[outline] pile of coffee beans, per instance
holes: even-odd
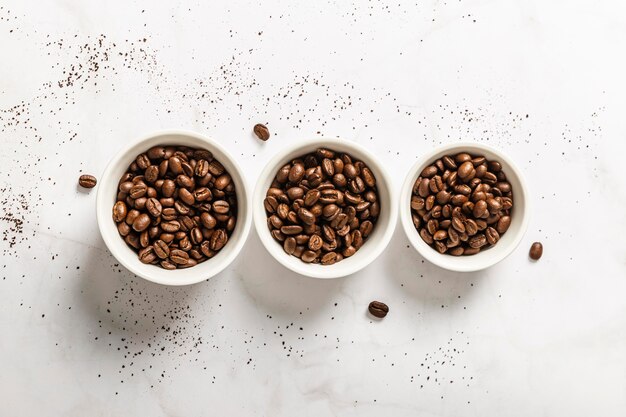
[[[215,159],[210,151],[180,146],[156,146],[136,157],[120,180],[117,201],[113,207],[113,218],[120,234],[131,249],[136,251],[141,262],[160,266],[169,270],[192,267],[212,257],[225,246],[236,225],[237,202],[234,184],[231,177],[220,162]]]
[[[511,187],[499,162],[487,160],[484,156],[459,153],[455,155],[447,155],[424,168],[414,185],[411,201],[412,219],[415,227],[424,241],[440,252],[456,256],[475,254],[496,244],[509,227],[513,205],[513,196]]]
[[[264,204],[268,219],[268,226],[274,239],[280,243],[288,254],[298,257],[304,262],[331,265],[353,255],[364,243],[372,231],[380,212],[380,205],[375,178],[371,170],[361,161],[353,159],[350,155],[335,152],[328,149],[319,149],[315,152],[294,160],[280,168],[267,192]]]

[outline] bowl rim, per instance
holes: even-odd
[[[132,273],[148,281],[163,285],[174,286],[192,285],[210,279],[228,267],[239,254],[247,240],[252,222],[252,216],[247,181],[240,166],[224,146],[212,138],[193,131],[181,129],[167,129],[154,131],[129,142],[122,147],[110,160],[103,171],[99,185],[108,181],[118,182],[120,180],[110,178],[116,165],[122,160],[128,157],[129,152],[136,146],[143,146],[146,150],[158,143],[151,144],[152,141],[163,139],[163,144],[167,143],[166,136],[177,136],[188,137],[204,143],[209,151],[222,154],[235,171],[234,176],[239,177],[235,181],[240,182],[237,186],[238,201],[242,196],[244,204],[238,204],[237,227],[241,227],[240,235],[228,252],[218,253],[212,260],[218,260],[209,271],[202,267],[203,264],[184,270],[169,271],[174,273],[181,272],[178,276],[168,279],[164,279],[147,274],[137,268],[134,262],[130,262],[122,251],[126,244],[121,238],[117,243],[105,232],[106,222],[112,222],[110,196],[105,194],[104,186],[99,187],[96,198],[96,217],[100,234],[106,246],[116,260]],[[195,278],[189,271],[200,271]],[[181,277],[183,271],[189,278]],[[223,253],[222,259],[217,258]]]
[[[286,147],[271,158],[266,164],[258,178],[252,199],[252,209],[255,228],[264,247],[280,264],[292,271],[304,276],[321,279],[332,279],[339,278],[353,274],[363,269],[376,259],[385,249],[389,243],[397,224],[397,199],[392,181],[388,172],[376,156],[362,145],[354,141],[338,137],[317,137],[300,140],[292,145]],[[359,259],[359,263],[355,261],[351,267],[338,269],[342,262],[325,266],[304,263],[298,258],[291,256],[285,256],[283,249],[271,236],[267,228],[267,216],[263,204],[266,194],[265,184],[270,178],[275,176],[278,168],[296,156],[288,156],[295,153],[307,153],[306,148],[326,147],[348,153],[360,160],[369,160],[368,165],[374,172],[378,183],[385,184],[389,198],[385,203],[388,207],[389,219],[385,229],[378,235],[376,240],[367,240],[377,245],[368,258],[355,258],[359,252],[349,259]],[[382,224],[377,223],[375,227],[383,227]]]
[[[420,156],[407,173],[400,194],[400,221],[407,237],[415,250],[428,261],[444,269],[457,272],[470,272],[479,271],[490,267],[498,263],[507,257],[517,248],[524,236],[529,223],[531,210],[528,186],[521,171],[510,157],[502,151],[491,146],[478,142],[463,141],[445,144],[434,148]],[[521,216],[521,224],[512,241],[508,243],[508,247],[497,256],[488,257],[481,263],[473,266],[468,262],[463,262],[469,257],[456,257],[439,253],[422,240],[413,224],[411,216],[410,201],[413,185],[424,167],[436,159],[435,155],[443,153],[465,151],[469,153],[486,152],[496,155],[498,159],[507,165],[507,176],[514,176],[520,184],[520,189],[515,191],[516,198],[521,198],[524,203],[522,213],[516,212],[515,216]]]

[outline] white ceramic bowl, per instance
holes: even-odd
[[[520,171],[509,157],[502,152],[491,147],[478,143],[455,143],[436,148],[420,157],[408,174],[401,190],[400,203],[400,220],[403,228],[409,240],[415,249],[427,260],[445,269],[462,272],[476,271],[491,267],[505,258],[518,246],[527,228],[530,213],[528,192],[526,184]],[[514,204],[511,215],[511,223],[509,228],[496,245],[475,255],[457,257],[440,253],[424,242],[415,228],[412,221],[410,203],[413,186],[423,169],[445,155],[458,153],[465,152],[475,155],[483,155],[489,160],[495,160],[500,162],[509,182],[512,187]]]
[[[237,256],[245,243],[251,224],[251,215],[247,189],[241,169],[227,151],[217,142],[196,133],[183,131],[165,131],[152,134],[132,143],[116,155],[108,165],[98,183],[97,206],[97,220],[103,240],[116,259],[133,273],[145,279],[156,283],[168,285],[189,285],[208,279],[225,269]],[[112,220],[112,208],[116,200],[119,180],[131,162],[141,153],[156,145],[180,145],[208,149],[224,166],[231,176],[235,185],[238,204],[237,224],[227,243],[219,253],[212,258],[191,268],[174,270],[166,270],[161,267],[140,262],[136,253],[128,247],[117,231],[116,223]]]
[[[260,176],[254,194],[252,202],[254,220],[256,229],[261,240],[267,250],[276,260],[289,269],[302,275],[317,278],[337,278],[352,274],[364,268],[378,257],[387,246],[393,233],[397,220],[397,200],[393,191],[393,185],[388,174],[381,163],[368,151],[360,145],[350,141],[331,138],[321,138],[304,141],[300,141],[295,145],[289,147],[278,154],[267,164]],[[264,200],[268,189],[279,169],[288,162],[314,151],[319,148],[326,148],[351,155],[354,159],[363,161],[372,171],[376,178],[379,200],[381,207],[379,217],[372,232],[361,248],[352,256],[332,265],[308,264],[296,257],[289,255],[283,250],[283,246],[273,239],[267,225],[267,217],[264,207]]]

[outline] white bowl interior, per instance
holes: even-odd
[[[386,171],[373,155],[356,143],[344,140],[334,139],[315,139],[306,141],[300,141],[297,145],[285,150],[273,158],[265,167],[259,179],[254,193],[252,210],[254,215],[255,227],[262,242],[270,254],[284,266],[302,275],[318,278],[337,278],[354,273],[371,263],[385,248],[389,242],[397,220],[397,204],[393,191],[393,186]],[[379,200],[381,206],[380,215],[371,234],[361,248],[352,256],[332,265],[310,264],[302,262],[299,258],[287,254],[280,243],[273,239],[267,225],[267,217],[263,203],[268,189],[280,167],[294,159],[301,157],[322,147],[351,155],[354,159],[363,161],[372,171],[376,178]]]
[[[123,150],[109,163],[98,185],[97,206],[97,218],[102,238],[113,255],[129,270],[139,276],[153,282],[169,285],[186,285],[196,283],[214,276],[228,266],[241,250],[249,232],[251,216],[246,185],[241,170],[234,160],[220,144],[193,132],[170,131],[153,134],[133,143]],[[235,185],[238,207],[236,226],[226,245],[216,256],[191,268],[172,270],[166,270],[161,267],[140,262],[136,253],[127,245],[119,234],[115,223],[112,218],[112,208],[116,200],[119,180],[135,157],[155,145],[179,145],[206,149],[212,152],[215,158],[222,163],[231,176]]]
[[[406,234],[414,248],[427,260],[441,267],[449,270],[465,272],[481,270],[496,264],[510,254],[519,244],[527,228],[529,217],[529,203],[527,187],[521,173],[510,158],[503,153],[486,145],[478,143],[456,143],[437,148],[419,158],[410,171],[401,190],[400,209],[400,219]],[[511,214],[511,223],[509,228],[496,245],[475,255],[457,257],[446,254],[441,254],[422,240],[412,222],[410,203],[413,186],[423,169],[445,155],[458,153],[467,152],[474,155],[483,155],[489,160],[495,160],[501,163],[502,167],[512,188],[514,205]]]

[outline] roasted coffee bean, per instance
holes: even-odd
[[[223,200],[220,200],[216,201],[212,204],[213,210],[216,213],[221,214],[225,214],[229,212],[230,208],[230,206],[228,202]]]
[[[139,214],[133,222],[132,225],[133,230],[138,231],[136,232],[141,232],[145,230],[150,226],[151,220],[148,214],[142,213],[143,214]]]
[[[79,184],[81,187],[89,189],[95,187],[97,183],[97,178],[91,175],[84,174],[79,177]]]
[[[157,255],[155,254],[154,249],[152,246],[148,246],[139,250],[138,254],[139,260],[143,263],[148,264],[156,260],[157,259]]]
[[[492,227],[488,227],[485,232],[485,234],[487,241],[490,245],[494,245],[499,241],[500,237],[499,232],[498,234],[497,230]]]
[[[253,130],[255,134],[259,139],[263,141],[267,141],[270,137],[270,133],[268,128],[263,124],[256,124],[253,128]]]
[[[534,242],[531,246],[529,253],[529,257],[533,260],[538,260],[542,257],[543,251],[543,247],[542,243],[538,242]]]
[[[387,315],[389,311],[389,307],[384,303],[377,301],[373,301],[369,304],[368,309],[368,310],[372,316],[379,318],[383,318]]]
[[[154,253],[161,259],[165,259],[169,258],[170,250],[168,246],[164,241],[159,239],[155,241],[153,245]]]
[[[189,254],[186,252],[182,250],[178,249],[174,249],[170,251],[169,259],[174,263],[178,265],[185,265],[189,260]]]
[[[146,193],[148,188],[146,184],[142,183],[140,183],[133,186],[130,191],[129,194],[131,198],[136,199],[142,197],[147,194]]]
[[[471,248],[480,248],[488,243],[485,235],[483,234],[477,234],[469,239],[468,243]]]
[[[123,221],[118,223],[117,228],[120,235],[124,237],[128,235],[132,230],[131,226],[130,226]]]
[[[162,207],[161,203],[155,198],[151,198],[147,200],[145,204],[145,208],[150,215],[155,218],[161,216],[163,208]]]
[[[118,223],[124,221],[128,213],[127,206],[124,201],[117,201],[114,206],[113,209],[113,220]]]
[[[508,229],[510,225],[511,221],[511,217],[509,216],[503,216],[498,220],[497,224],[496,229],[499,234],[504,234]]]
[[[273,237],[287,247],[293,256],[297,256],[304,262],[313,262],[328,265],[352,255],[363,243],[372,230],[381,210],[376,189],[376,180],[372,172],[362,161],[354,160],[347,154],[339,154],[327,149],[321,149],[293,160],[279,169],[266,194],[264,205],[268,218],[267,224]],[[295,239],[295,248],[291,242],[290,237]],[[358,246],[355,246],[354,236],[358,239]]]
[[[495,245],[511,223],[511,210],[513,206],[512,191],[500,164],[496,161],[490,161],[482,155],[473,155],[463,152],[455,155],[445,155],[424,168],[414,184],[410,203],[413,223],[423,240],[441,253],[448,253],[454,256],[475,254],[483,248]]]

